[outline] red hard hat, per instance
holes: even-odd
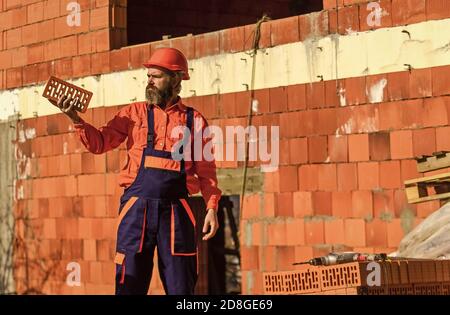
[[[183,80],[188,80],[190,79],[188,71],[188,65],[186,57],[184,56],[182,52],[176,49],[172,48],[160,48],[155,50],[150,59],[147,63],[144,63],[144,66],[148,68],[152,66],[162,67],[171,71],[183,71]]]

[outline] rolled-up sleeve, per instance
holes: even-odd
[[[101,127],[98,129],[90,124],[81,119],[81,122],[74,124],[74,128],[79,136],[81,141],[88,151],[95,154],[102,154],[119,146],[128,136],[128,128],[130,120],[129,117],[129,106],[127,106],[120,110],[106,125]]]

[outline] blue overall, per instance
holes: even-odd
[[[152,275],[154,251],[157,246],[159,272],[166,294],[194,295],[194,289],[197,279],[197,246],[194,215],[187,201],[188,195],[184,160],[174,161],[170,152],[154,150],[154,106],[148,108],[148,137],[147,146],[144,150],[140,167],[136,178],[132,185],[125,190],[120,202],[115,262],[116,266],[116,294],[147,294]],[[174,163],[180,166],[178,170],[163,168],[148,163],[150,159]],[[193,119],[193,109],[188,107],[186,127],[191,130]],[[182,153],[183,147],[178,151]]]

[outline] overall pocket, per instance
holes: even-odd
[[[120,212],[116,227],[117,243],[116,248],[118,252],[127,253],[132,253],[141,252],[143,245],[146,221],[146,212],[147,212],[145,200],[136,197],[132,197],[125,202]]]
[[[192,256],[197,254],[197,246],[196,223],[194,213],[185,199],[180,199],[177,203],[172,203],[171,214],[171,254],[177,256]]]

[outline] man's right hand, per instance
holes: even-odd
[[[80,117],[78,116],[78,112],[75,110],[74,105],[75,103],[71,97],[67,97],[66,95],[62,95],[59,99],[57,103],[55,105],[65,114],[71,119],[73,123],[80,123],[81,121]]]

